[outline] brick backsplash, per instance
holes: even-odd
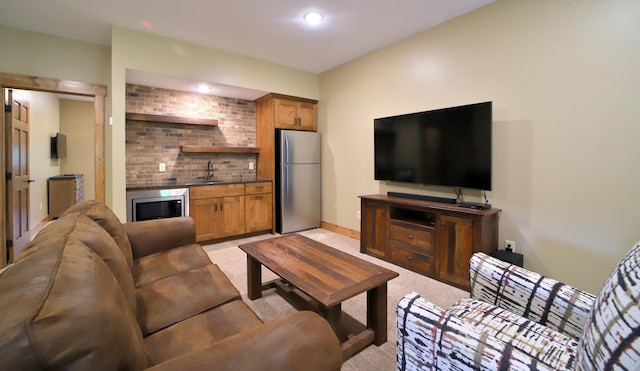
[[[256,136],[256,121],[255,104],[251,101],[164,89],[145,86],[127,84],[126,112],[214,119],[218,119],[218,126],[188,125],[126,120],[126,186],[150,185],[174,180],[181,184],[205,178],[208,160],[213,162],[215,180],[233,177],[253,178],[256,174],[254,170],[249,170],[249,162],[256,162],[256,154],[210,153],[181,153],[180,145],[223,146],[236,146],[240,147],[255,146]],[[166,163],[166,172],[159,172],[159,163]]]

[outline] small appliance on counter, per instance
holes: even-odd
[[[126,190],[127,203],[126,209],[127,213],[127,222],[131,222],[185,216],[189,215],[189,188],[171,188],[169,189]]]

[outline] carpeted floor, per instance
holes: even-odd
[[[447,308],[460,299],[469,296],[467,292],[375,258],[359,252],[359,241],[322,229],[314,229],[300,233],[308,237],[399,273],[398,277],[388,282],[388,341],[380,346],[371,345],[345,362],[341,370],[354,371],[394,370],[396,350],[395,309],[396,304],[405,294],[415,291],[442,308]],[[274,237],[272,234],[265,235],[203,246],[211,259],[230,279],[242,294],[242,298],[256,313],[265,322],[282,316],[295,310],[291,305],[275,293],[266,292],[261,299],[252,301],[247,298],[246,265],[246,254],[236,246],[247,242]],[[366,292],[346,301],[342,305],[342,310],[362,323],[366,323]],[[263,267],[263,282],[277,277]]]

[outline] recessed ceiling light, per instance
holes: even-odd
[[[200,93],[207,93],[211,91],[212,89],[212,88],[208,86],[203,84],[198,86],[197,89]]]
[[[305,13],[304,18],[307,23],[311,25],[316,25],[322,22],[323,18],[323,15],[317,12],[310,12],[306,14]]]

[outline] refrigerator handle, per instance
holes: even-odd
[[[284,163],[290,163],[289,144],[289,137],[285,135],[284,136],[284,142],[283,157]]]
[[[285,199],[287,199],[289,198],[290,188],[290,183],[291,183],[289,166],[285,166],[287,165],[283,166],[283,170],[285,173],[284,179],[285,185],[284,183],[285,191]]]

